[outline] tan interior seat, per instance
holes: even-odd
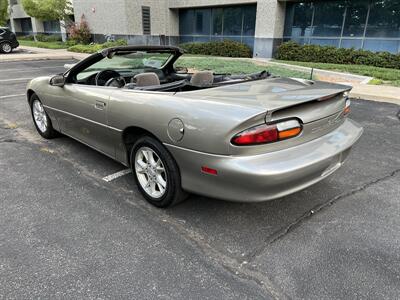
[[[190,81],[191,85],[201,87],[207,87],[212,86],[214,80],[214,76],[212,72],[210,71],[200,71],[193,74]]]
[[[159,78],[156,73],[150,72],[146,73],[144,73],[138,74],[134,76],[133,80],[136,84],[136,86],[153,86],[160,85],[160,81]]]

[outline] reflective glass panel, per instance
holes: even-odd
[[[213,8],[212,11],[212,25],[211,34],[214,35],[222,35],[222,31],[223,13],[223,9],[221,8]]]
[[[180,10],[179,15],[179,31],[181,35],[192,34],[193,34],[193,30],[194,10]]]
[[[380,0],[372,2],[370,13],[366,34],[367,37],[400,37],[400,0]]]
[[[195,28],[194,33],[200,35],[209,35],[210,33],[211,10],[209,9],[195,9],[194,30]]]
[[[230,7],[228,8],[224,8],[223,15],[223,34],[226,35],[241,35],[242,23],[242,8],[240,7]]]
[[[359,37],[363,36],[364,32],[366,19],[368,11],[368,2],[364,1],[353,1],[348,4],[343,32],[343,36],[355,37]]]
[[[311,32],[311,26],[313,10],[312,3],[288,3],[286,10],[285,31],[284,36],[309,36]]]
[[[341,43],[341,47],[344,48],[351,48],[360,49],[362,45],[362,39],[342,39]]]
[[[255,32],[256,12],[256,6],[246,6],[244,7],[243,8],[243,31],[242,35],[247,36],[254,36]]]
[[[397,40],[380,40],[366,39],[364,43],[364,49],[376,52],[379,51],[385,51],[393,53],[398,53],[399,49],[399,41]]]
[[[343,20],[344,15],[345,3],[341,1],[324,1],[322,2],[315,2],[315,9],[313,27],[313,36],[340,36],[342,28]]]
[[[314,44],[324,46],[331,46],[338,47],[339,45],[339,39],[320,39],[314,38],[310,40],[310,44]]]

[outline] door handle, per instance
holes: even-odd
[[[103,110],[106,105],[106,103],[101,101],[96,101],[95,105],[94,106],[96,109]]]

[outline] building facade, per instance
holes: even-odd
[[[21,0],[9,0],[10,10],[10,26],[13,32],[14,32],[19,36],[23,36],[32,35],[36,34],[59,35],[65,38],[66,36],[65,28],[61,25],[59,20],[50,20],[44,21],[28,16],[23,9],[21,2]]]
[[[283,41],[292,40],[302,44],[315,44],[380,51],[400,53],[400,0],[324,0],[307,1],[259,0],[97,0],[74,0],[74,14],[77,21],[84,15],[89,24],[95,41],[102,42],[109,36],[127,39],[130,44],[170,44],[174,45],[186,42],[199,42],[232,39],[249,45],[253,50],[253,55],[259,57],[272,57],[277,46]],[[17,32],[29,29],[29,24],[17,0],[10,0],[18,3],[12,7],[12,23]],[[32,19],[32,31],[47,30],[38,21]]]

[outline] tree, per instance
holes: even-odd
[[[34,17],[38,19],[46,21],[49,20],[57,20],[64,21],[67,26],[71,21],[69,17],[73,12],[73,8],[71,0],[22,0],[22,4],[25,11],[29,16]]]
[[[6,25],[9,18],[8,9],[8,0],[0,0],[0,26],[4,26]]]

